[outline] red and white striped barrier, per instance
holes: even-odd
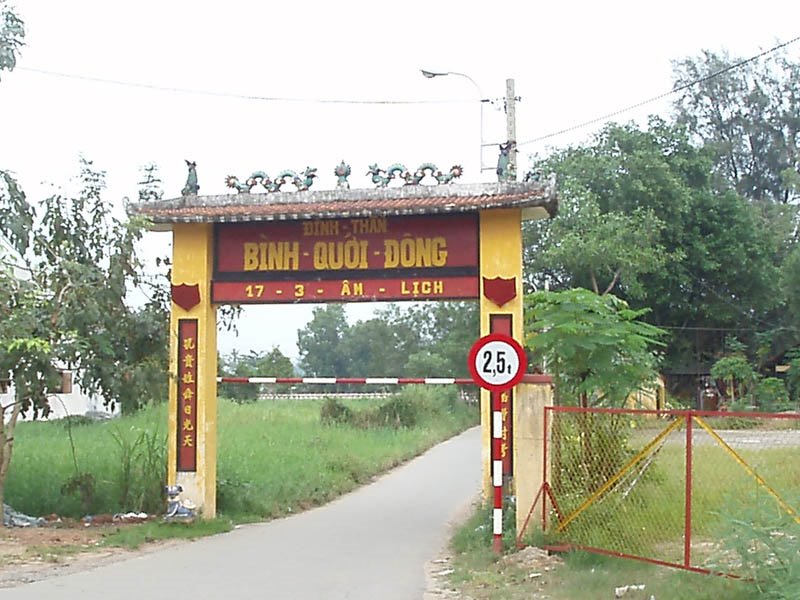
[[[434,385],[476,385],[471,378],[414,378],[380,377],[355,378],[339,377],[305,377],[301,378],[283,377],[217,377],[217,383],[252,384],[355,384],[378,385],[402,385],[411,384]]]

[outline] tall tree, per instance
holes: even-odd
[[[699,56],[682,59],[673,63],[675,86],[683,89],[675,103],[678,122],[687,126],[690,132],[704,142],[713,152],[716,172],[727,185],[749,200],[788,203],[800,196],[800,155],[797,148],[800,143],[800,64],[789,60],[783,51],[755,61],[746,62],[725,53],[704,52]]]
[[[14,262],[0,273],[0,372],[10,373],[15,393],[14,402],[2,407],[5,425],[0,425],[0,494],[13,449],[13,431],[21,413],[48,414],[55,366],[74,370],[82,391],[100,397],[107,406],[120,406],[123,412],[128,412],[147,402],[163,400],[166,389],[166,291],[163,285],[154,285],[144,306],[132,310],[125,301],[128,290],[144,282],[141,267],[135,253],[135,245],[142,235],[139,224],[123,222],[113,216],[111,205],[103,199],[104,174],[86,160],[81,160],[81,191],[73,197],[57,194],[44,200],[36,217],[34,207],[24,203],[24,212],[16,217],[33,224],[24,253],[5,258]],[[20,222],[10,216],[2,228],[22,247],[23,238],[14,234]],[[5,215],[14,215],[6,201],[2,206]]]
[[[713,156],[707,149],[694,147],[686,130],[652,117],[647,129],[612,124],[604,128],[591,144],[558,151],[539,167],[559,174],[567,211],[550,222],[526,224],[526,271],[529,286],[541,290],[545,276],[557,290],[577,286],[593,287],[586,266],[608,258],[635,257],[633,286],[622,270],[615,293],[636,305],[653,308],[645,319],[673,329],[665,365],[674,368],[700,362],[710,366],[717,343],[724,337],[721,330],[737,328],[753,349],[757,343],[755,334],[774,322],[782,298],[774,291],[790,221],[784,214],[752,205],[731,190],[716,191],[711,177]],[[622,223],[640,214],[637,235],[627,235],[625,227],[607,227],[604,223]],[[656,266],[660,256],[664,262],[661,268],[644,268],[649,257]],[[642,227],[647,214],[660,226]],[[597,235],[602,242],[593,243],[587,231]],[[650,245],[656,256],[636,246]],[[596,217],[579,219],[582,212]]]
[[[398,364],[408,376],[420,377],[425,376],[468,376],[466,358],[469,348],[479,336],[480,331],[479,324],[478,306],[475,302],[443,301],[406,306],[402,308],[393,304],[389,311],[381,312],[380,317],[387,320],[391,327],[393,336],[398,348],[397,359],[406,361]]]
[[[11,9],[8,6],[6,0],[0,0],[0,72],[13,70],[16,65],[19,52],[24,43],[25,32],[24,23],[20,17]]]
[[[342,341],[349,327],[346,317],[344,304],[328,304],[323,307],[314,308],[312,312],[312,318],[305,328],[298,331],[299,365],[305,376],[347,376],[350,372],[350,364],[349,359],[343,351]]]
[[[557,219],[538,230],[554,243],[543,242],[538,248],[531,245],[525,248],[533,273],[548,272],[550,277],[570,281],[572,285],[585,285],[598,294],[610,293],[617,287],[624,288],[630,297],[641,297],[644,293],[640,280],[642,275],[659,270],[669,259],[659,237],[665,225],[648,209],[637,208],[630,214],[619,212],[601,212],[599,204],[592,194],[580,189],[571,192],[569,188],[572,181],[562,192],[564,197]]]

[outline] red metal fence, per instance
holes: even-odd
[[[553,407],[546,409],[545,421],[550,433],[542,452],[548,477],[528,514],[528,522],[540,518],[548,543],[702,572],[748,577],[754,561],[775,559],[771,541],[800,534],[800,415],[687,411],[652,411]]]

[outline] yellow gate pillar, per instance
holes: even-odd
[[[170,323],[170,343],[168,445],[168,484],[180,484],[184,490],[182,498],[193,502],[204,518],[214,518],[216,514],[217,392],[216,388],[217,366],[216,309],[211,302],[211,283],[213,271],[213,224],[179,224],[173,224],[173,258],[171,278],[173,287],[173,299]]]
[[[520,209],[496,209],[481,211],[479,228],[480,266],[480,337],[493,333],[505,333],[523,345],[522,233],[521,228],[522,214]],[[481,389],[481,417],[484,496],[488,496],[491,485],[491,393]],[[509,459],[503,463],[510,464],[511,424],[510,413],[513,401],[514,390],[503,393],[501,400],[507,411],[504,420],[503,445]],[[513,292],[504,294],[505,298],[501,301],[487,297],[486,282],[500,282]]]

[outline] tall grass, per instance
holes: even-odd
[[[413,388],[402,391],[402,396],[415,407],[416,423],[413,427],[325,425],[320,420],[321,401],[268,401],[246,405],[220,399],[218,418],[218,511],[237,521],[281,516],[325,502],[478,422],[478,408],[457,401],[455,390]],[[75,463],[65,422],[22,423],[18,426],[12,463],[6,486],[6,502],[18,510],[33,515],[57,514],[70,517],[144,509],[153,512],[153,491],[163,483],[167,412],[164,405],[145,409],[136,414],[111,421],[71,424],[75,450]],[[87,473],[94,480],[90,499],[79,493],[61,493],[66,483]],[[353,401],[347,404],[353,412],[377,409],[376,401]]]
[[[145,409],[134,415],[108,421],[94,422],[76,419],[47,422],[20,422],[16,431],[13,457],[6,484],[6,502],[16,509],[31,515],[56,514],[75,518],[90,514],[125,512],[144,508],[143,502],[128,502],[133,494],[141,500],[145,496],[140,487],[158,478],[158,494],[163,483],[163,471],[153,474],[155,458],[164,456],[167,413],[165,405]],[[82,482],[87,485],[90,477],[92,490],[68,484]],[[135,439],[148,439],[147,448],[142,447],[143,441],[136,445]],[[69,438],[69,427],[74,441],[74,457]],[[143,476],[134,478],[134,471]],[[157,447],[157,440],[165,441]]]
[[[224,403],[220,408],[218,504],[220,511],[240,517],[247,515],[257,518],[280,516],[323,503],[367,481],[372,477],[418,454],[436,443],[476,423],[478,418],[477,408],[454,401],[455,390],[412,388],[403,390],[400,396],[415,406],[416,423],[414,427],[363,426],[365,419],[356,419],[354,424],[323,424],[319,415],[324,402],[271,401],[265,404],[244,404]],[[387,405],[386,401],[352,401],[345,404],[354,413],[375,413],[378,404]]]

